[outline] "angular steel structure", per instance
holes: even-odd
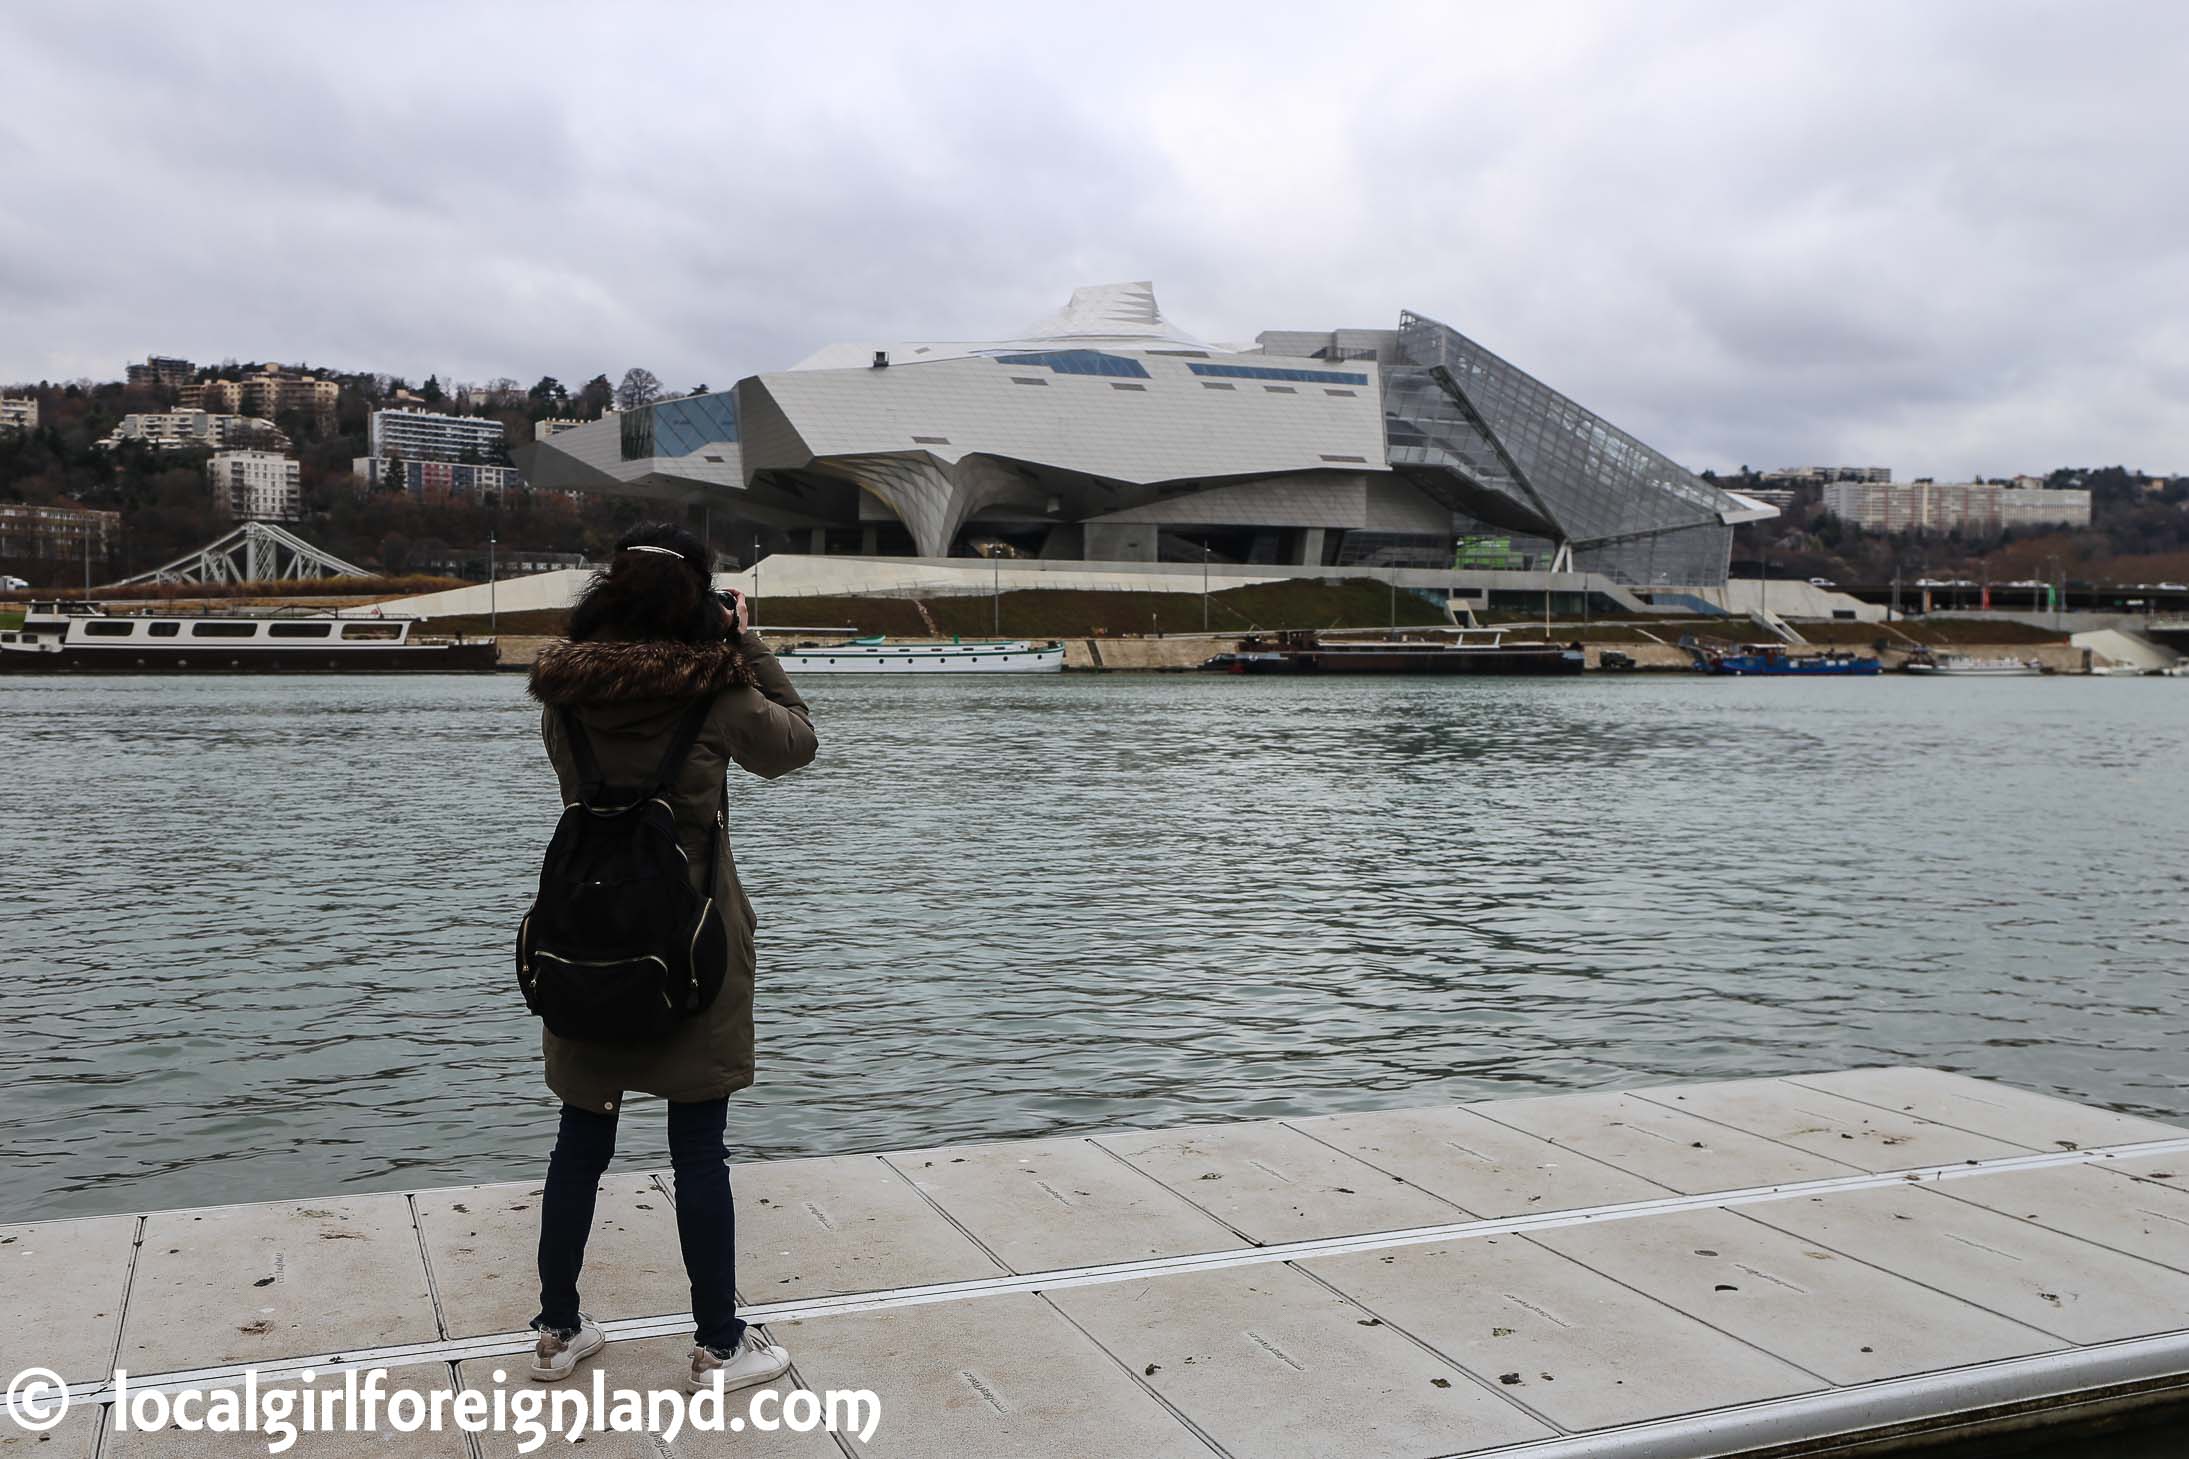
[[[747,531],[771,551],[947,556],[968,551],[1104,561],[1200,560],[1340,566],[1452,567],[1470,544],[1495,539],[1503,560],[1523,567],[1594,570],[1635,585],[1714,585],[1724,582],[1732,524],[1772,510],[1722,491],[1448,327],[1409,312],[1395,331],[1267,332],[1248,344],[1218,345],[1181,330],[1163,315],[1145,282],[1078,289],[1062,312],[1001,340],[830,345],[792,369],[749,377],[726,392],[659,403],[554,435],[517,453],[534,485],[620,491],[701,505],[739,543]]]

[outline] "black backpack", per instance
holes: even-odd
[[[725,927],[714,900],[723,830],[719,814],[711,834],[706,891],[693,891],[669,798],[711,707],[711,698],[695,702],[676,727],[650,789],[606,787],[583,728],[567,707],[560,710],[561,722],[578,770],[580,800],[565,807],[543,861],[537,898],[519,928],[516,952],[518,982],[527,1005],[559,1037],[592,1042],[627,1043],[658,1041],[713,1004],[724,979],[728,952]]]

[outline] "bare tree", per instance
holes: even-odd
[[[616,404],[620,410],[634,410],[659,400],[662,395],[661,381],[651,371],[643,367],[632,367],[626,371],[616,392]]]

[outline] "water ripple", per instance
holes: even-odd
[[[737,859],[761,915],[760,1085],[734,1106],[737,1153],[753,1158],[1209,1118],[1242,1118],[1900,1061],[1954,1068],[2159,1116],[2187,1117],[2189,877],[2189,712],[2171,683],[1771,684],[1674,679],[1442,685],[1072,677],[1038,682],[829,682],[813,686],[825,755],[810,772],[732,790]],[[11,750],[0,849],[10,873],[4,944],[10,1038],[0,1045],[0,1219],[515,1177],[535,1171],[554,1119],[506,952],[557,806],[518,681],[95,681],[0,686],[0,727]],[[640,1118],[621,1141],[636,1160],[663,1159],[658,1119]]]

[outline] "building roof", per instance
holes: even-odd
[[[1076,287],[1063,309],[1007,336],[982,340],[895,342],[885,341],[843,342],[823,347],[791,367],[794,371],[870,367],[877,351],[887,353],[891,365],[933,363],[990,353],[1065,348],[1087,348],[1126,351],[1169,349],[1198,351],[1206,354],[1229,353],[1227,348],[1206,342],[1177,327],[1162,313],[1149,280]]]

